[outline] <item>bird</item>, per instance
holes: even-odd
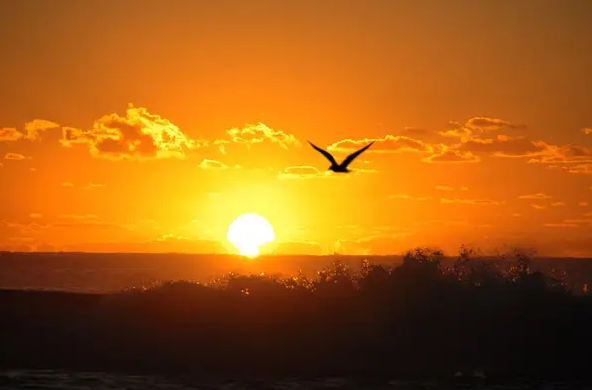
[[[352,153],[345,158],[341,164],[338,164],[333,156],[328,152],[320,148],[312,143],[313,142],[308,141],[309,144],[316,150],[322,154],[331,162],[331,166],[328,169],[336,173],[346,173],[351,172],[347,167],[355,158],[371,146],[375,141],[373,141],[369,144],[353,153]]]

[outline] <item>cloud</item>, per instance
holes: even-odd
[[[545,227],[560,228],[576,228],[581,227],[577,224],[573,223],[561,222],[563,223],[545,223],[544,225]]]
[[[537,204],[536,204],[532,203],[534,204],[530,204],[531,207],[535,209],[540,210],[546,209],[546,206],[541,205]]]
[[[58,124],[47,120],[41,119],[34,119],[34,120],[25,124],[25,129],[26,133],[25,138],[32,140],[40,140],[40,134],[45,131],[52,129],[58,128],[61,126]]]
[[[522,195],[517,198],[521,199],[550,199],[553,197],[551,196],[540,192],[538,193]]]
[[[125,227],[120,225],[110,223],[88,220],[80,220],[76,222],[60,222],[51,224],[50,227],[62,229],[74,229],[97,230],[129,230]]]
[[[497,135],[497,137],[492,139],[485,139],[475,138],[467,140],[458,146],[458,149],[465,152],[471,152],[477,154],[484,154],[499,157],[533,157],[547,155],[553,153],[552,148],[544,142],[540,141],[533,141],[524,136],[516,137],[512,137],[505,135]]]
[[[106,185],[101,183],[91,183],[81,188],[84,190],[90,190],[94,188],[101,188],[106,187]]]
[[[589,206],[589,203],[584,201],[580,202],[579,201],[578,205],[584,207]]]
[[[456,150],[451,149],[447,149],[439,154],[435,154],[424,158],[420,161],[427,163],[476,163],[482,161],[479,157],[474,155],[472,152],[464,152]]]
[[[327,147],[328,150],[342,152],[352,152],[359,149],[373,141],[376,142],[365,153],[369,152],[378,153],[394,153],[406,151],[417,152],[433,152],[433,149],[430,145],[418,140],[404,136],[400,136],[386,135],[385,137],[381,138],[353,140],[351,139],[346,139],[338,141]]]
[[[64,182],[60,184],[62,187],[74,187],[74,184],[70,182]]]
[[[575,165],[570,167],[564,168],[564,169],[570,173],[575,174],[589,175],[592,174],[592,164],[582,164],[578,165]]]
[[[542,156],[537,158],[532,158],[527,162],[531,163],[560,164],[585,163],[592,163],[592,150],[586,147],[578,145],[567,145],[563,146],[549,146],[549,155]]]
[[[454,188],[453,187],[445,186],[436,186],[435,188],[436,190],[445,191],[454,191]]]
[[[32,213],[28,216],[32,219],[38,219],[43,217],[43,215],[39,213]]]
[[[86,130],[64,127],[61,142],[64,146],[69,147],[76,144],[87,144],[92,155],[96,157],[104,157],[112,160],[131,159],[140,160],[164,158],[177,158],[182,159],[186,158],[186,151],[205,145],[205,142],[191,139],[169,120],[148,112],[146,108],[129,106],[126,111],[126,115],[122,117],[115,113],[106,115],[95,121],[92,129]]]
[[[525,129],[527,125],[521,124],[514,124],[510,122],[499,119],[490,118],[486,117],[473,117],[468,120],[466,124],[467,127],[476,128],[496,130],[503,128],[518,129]]]
[[[15,153],[7,153],[4,157],[5,160],[14,160],[16,161],[28,159],[24,155]]]
[[[320,172],[317,168],[310,166],[294,166],[290,167],[286,167],[283,171],[278,173],[278,179],[299,179],[316,178],[331,177],[331,174],[328,172]]]
[[[485,117],[473,117],[463,124],[457,121],[450,121],[446,130],[436,132],[441,136],[449,138],[459,138],[463,141],[465,141],[476,138],[484,134],[504,129],[525,129],[527,126],[520,124],[514,124],[504,120]]]
[[[582,224],[591,224],[592,226],[592,219],[568,219],[564,221],[565,223]],[[591,217],[592,217],[592,215],[588,215]]]
[[[586,134],[592,134],[592,128],[584,128],[582,131]]]
[[[98,219],[98,216],[94,214],[81,215],[73,214],[63,214],[58,216],[58,219],[77,220],[94,220]]]
[[[499,201],[497,201],[489,199],[458,199],[442,198],[441,197],[440,202],[444,204],[457,204],[480,205],[484,205],[497,206],[501,204]]]
[[[566,206],[566,203],[561,201],[552,203],[551,202],[551,206],[555,207],[559,207]]]
[[[425,201],[431,198],[427,197],[417,197],[405,194],[393,194],[395,195],[391,195],[387,198],[392,199],[401,199],[408,200]]]
[[[225,164],[216,160],[204,159],[203,159],[198,166],[199,168],[206,169],[224,169],[229,167]]]
[[[16,141],[22,139],[24,136],[24,134],[20,132],[15,128],[0,128],[0,142],[5,141]]]
[[[282,149],[287,149],[292,146],[298,146],[301,144],[293,134],[286,133],[281,130],[274,130],[260,122],[257,124],[248,124],[241,129],[237,128],[232,128],[226,131],[230,139],[223,139],[214,141],[214,145],[219,145],[221,152],[225,153],[224,144],[232,143],[247,144],[245,145],[259,144],[267,141],[279,145]]]

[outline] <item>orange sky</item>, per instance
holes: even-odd
[[[0,250],[154,251],[223,252],[227,226],[242,212],[256,212],[266,217],[276,229],[276,251],[295,253],[399,253],[416,245],[438,246],[451,253],[461,244],[477,245],[487,250],[505,245],[531,245],[542,254],[592,256],[592,76],[592,1],[523,0],[519,2],[493,0],[349,1],[207,1],[19,0],[0,4]],[[307,139],[342,156],[372,139],[377,142],[350,166],[358,172],[343,176],[324,174],[329,163],[306,143]]]

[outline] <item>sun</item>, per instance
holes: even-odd
[[[233,246],[237,248],[240,254],[249,257],[254,257],[258,255],[260,251],[259,247],[275,240],[275,233],[271,224],[263,216],[253,213],[239,215],[230,225],[227,234],[227,239]]]

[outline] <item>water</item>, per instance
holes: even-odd
[[[370,262],[390,266],[401,263],[401,256],[306,256],[300,255],[262,256],[252,260],[239,256],[226,255],[136,254],[34,253],[0,253],[0,288],[19,289],[42,289],[84,292],[113,292],[132,287],[142,287],[169,280],[190,280],[207,281],[230,272],[243,273],[294,275],[300,270],[307,276],[314,277],[316,273],[337,260],[347,263],[355,270],[359,269],[362,258]],[[581,291],[584,285],[592,280],[592,259],[544,258],[536,258],[533,264],[533,268],[545,271],[551,268],[567,271],[567,284],[576,291]],[[453,259],[449,257],[443,265],[450,265]]]
[[[44,289],[83,292],[115,292],[126,288],[148,286],[165,280],[192,280],[207,281],[230,272],[243,273],[275,273],[293,275],[300,269],[307,275],[312,276],[324,267],[329,265],[338,258],[331,256],[270,256],[257,258],[253,260],[238,256],[224,255],[143,254],[95,254],[73,253],[40,254],[32,253],[7,254],[3,252],[0,256],[0,288],[21,289]],[[362,257],[340,257],[355,268],[359,267]],[[391,264],[398,261],[398,257],[375,257],[375,261]]]
[[[302,390],[307,389],[349,389],[353,390],[376,389],[399,389],[404,390],[421,389],[426,390],[462,388],[511,390],[518,389],[543,389],[547,390],[562,389],[587,388],[561,383],[532,383],[524,382],[512,384],[461,384],[430,382],[416,382],[387,380],[363,380],[348,378],[337,378],[333,377],[303,380],[293,378],[260,380],[240,380],[218,379],[202,380],[186,378],[166,378],[154,376],[121,375],[96,372],[75,372],[48,370],[12,370],[8,371],[0,371],[0,388],[4,390],[60,389],[65,390],[124,390],[187,390],[198,389],[202,390],[211,389],[229,390],[252,389]]]

